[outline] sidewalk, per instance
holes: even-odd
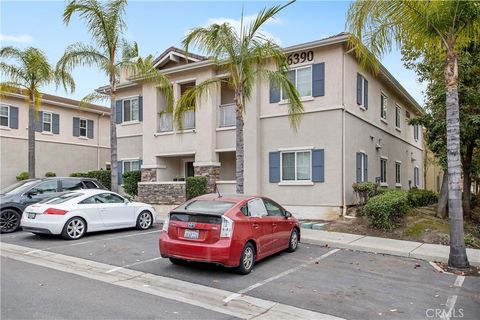
[[[443,245],[431,244],[409,241],[391,239],[351,234],[301,228],[301,242],[304,243],[319,245],[327,245],[331,247],[361,251],[394,255],[398,256],[415,258],[430,261],[438,261],[447,262],[449,255],[449,247]],[[480,249],[473,249],[467,248],[467,255],[471,265],[480,266]]]

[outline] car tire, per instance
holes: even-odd
[[[170,262],[175,265],[184,265],[186,261],[181,259],[175,258],[169,258]]]
[[[240,263],[238,267],[236,268],[236,272],[243,275],[249,274],[253,268],[253,266],[255,262],[255,250],[253,246],[250,242],[247,242],[242,252],[240,259]]]
[[[21,216],[16,210],[10,209],[5,209],[1,211],[0,216],[0,233],[4,234],[5,233],[9,233],[17,231],[20,227]]]
[[[62,231],[61,235],[64,239],[69,240],[77,240],[83,237],[86,232],[87,228],[87,226],[86,222],[83,218],[77,217],[73,217],[66,222]]]
[[[143,211],[138,215],[136,224],[136,228],[140,230],[146,230],[150,228],[152,226],[153,222],[153,218],[152,214],[148,211],[144,210],[146,211]]]
[[[298,230],[295,228],[293,228],[289,240],[289,246],[287,250],[289,252],[294,252],[298,248],[299,238]]]

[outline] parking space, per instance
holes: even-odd
[[[184,265],[172,265],[168,259],[159,258],[158,240],[160,233],[160,225],[146,231],[126,230],[88,235],[79,241],[67,241],[54,237],[40,237],[24,232],[0,237],[1,241],[32,248],[32,251],[43,250],[77,257],[112,265],[112,269],[106,272],[116,272],[122,268],[126,268],[244,294],[309,310],[350,319],[411,319],[426,318],[427,309],[444,309],[448,299],[453,295],[457,295],[456,308],[462,308],[466,319],[474,318],[480,311],[480,278],[465,278],[462,288],[452,288],[457,276],[437,273],[427,262],[413,259],[335,249],[312,245],[302,244],[295,253],[280,253],[257,263],[251,274],[244,276],[238,275],[228,268],[200,263],[192,263]]]

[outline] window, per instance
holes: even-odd
[[[186,129],[194,129],[195,127],[195,111],[193,110],[187,110],[183,115],[183,128]]]
[[[40,203],[55,204],[61,204],[70,200],[78,197],[83,195],[80,193],[65,193],[67,194],[62,194],[56,197],[52,198],[48,198],[42,201],[40,201]]]
[[[386,184],[387,182],[387,159],[383,158],[381,158],[380,163],[380,181],[382,184]]]
[[[80,119],[79,122],[79,136],[82,137],[87,137],[87,120],[85,119]]]
[[[284,211],[282,207],[276,203],[272,201],[267,199],[263,199],[265,206],[269,216],[284,216]]]
[[[86,188],[89,189],[95,189],[99,188],[93,181],[85,180],[83,182]]]
[[[227,127],[234,126],[236,125],[236,121],[235,104],[227,104],[225,105],[221,105],[220,108],[220,121],[219,126],[222,127]]]
[[[109,193],[105,193],[97,195],[98,200],[99,200],[104,203],[124,203],[124,199],[121,197],[115,194]]]
[[[89,197],[78,203],[81,204],[89,204],[102,203],[102,201],[101,200],[96,197],[98,196],[93,196]]]
[[[368,82],[365,78],[365,77],[358,73],[357,74],[357,105],[358,105],[366,109],[368,109]]]
[[[160,116],[160,126],[159,131],[162,132],[168,132],[173,131],[173,115],[172,113],[163,112]]]
[[[51,180],[53,181],[49,181],[42,183],[35,187],[30,190],[30,192],[34,192],[38,194],[56,193],[58,189],[58,181],[56,180]]]
[[[125,122],[134,121],[138,121],[139,119],[139,101],[138,97],[134,97],[136,98],[126,99],[122,101],[123,105],[123,121]]]
[[[294,69],[288,71],[287,74],[288,79],[294,84],[298,92],[300,97],[312,97],[312,67],[310,66],[303,67]],[[287,100],[287,98],[283,93],[282,89],[282,100]]]
[[[48,112],[43,112],[42,115],[42,131],[45,132],[52,132],[52,113]]]
[[[416,124],[412,127],[414,127],[414,140],[417,141],[418,141],[419,137],[419,125]]]
[[[383,120],[387,120],[387,110],[388,98],[383,94],[381,94],[380,114],[380,115]]]
[[[282,180],[285,181],[307,181],[311,180],[311,151],[296,151],[292,152],[282,152],[281,156],[282,166],[281,164]]]
[[[419,168],[417,165],[414,169],[414,186],[418,188],[419,186],[420,188],[420,181]]]
[[[0,105],[0,126],[5,127],[9,127],[9,116],[10,110],[9,106],[5,105]]]
[[[248,202],[248,212],[250,216],[255,217],[260,217],[267,216],[268,214],[263,201],[261,199],[257,198],[258,199],[253,199]]]
[[[140,170],[140,164],[139,160],[129,160],[125,161],[124,159],[123,164],[123,173],[131,171],[136,171]]]
[[[395,180],[396,184],[401,186],[401,162],[397,161],[395,163]]]
[[[73,180],[63,180],[62,182],[62,186],[61,190],[63,191],[67,191],[78,190],[83,189],[83,185],[81,180],[71,179]]]
[[[366,154],[362,152],[358,152],[357,155],[357,182],[364,182],[368,181],[368,161],[367,154]]]
[[[400,129],[401,125],[401,110],[400,106],[397,105],[396,107],[395,118],[395,127],[398,129]]]

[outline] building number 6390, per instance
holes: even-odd
[[[294,53],[287,56],[287,61],[288,65],[296,64],[300,63],[309,62],[313,61],[314,56],[313,51],[305,51],[298,53]]]

